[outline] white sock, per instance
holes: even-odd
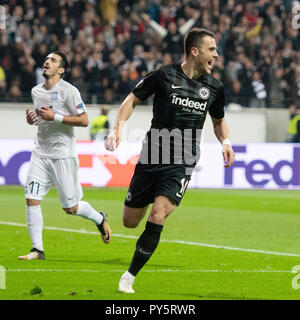
[[[26,206],[26,211],[27,225],[33,248],[35,248],[39,250],[44,251],[43,246],[42,235],[43,223],[43,219],[40,205],[36,205],[38,206]]]
[[[79,201],[78,204],[78,209],[75,215],[80,216],[87,219],[92,221],[97,225],[99,225],[103,220],[103,218],[88,202],[84,201]]]

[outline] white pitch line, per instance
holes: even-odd
[[[168,269],[163,269],[159,270],[143,270],[143,272],[153,273],[156,272],[162,272],[187,273],[291,273],[291,270],[213,270],[209,269],[197,270],[188,270]],[[125,271],[123,270],[87,270],[65,269],[8,269],[5,271],[10,272],[75,272],[98,273],[120,273]]]
[[[218,245],[203,243],[194,242],[178,240],[171,240],[161,239],[160,242],[173,243],[188,245],[207,247],[211,248],[237,251],[259,253],[272,255],[285,256],[296,257],[300,257],[300,254],[269,251],[255,249],[251,249],[234,247]],[[62,228],[47,226],[43,228],[47,230],[61,231],[77,233],[84,234],[88,234],[99,235],[99,232],[88,231],[84,229],[76,229]],[[19,223],[3,221],[0,221],[0,225],[6,225],[22,227],[27,227],[27,225]],[[138,239],[138,237],[136,236],[117,234],[114,233],[113,236],[115,237],[131,239]]]

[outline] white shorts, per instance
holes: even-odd
[[[78,177],[78,171],[79,163],[78,158],[57,159],[41,158],[32,153],[25,186],[25,198],[27,199],[42,200],[54,183],[55,187],[56,186],[63,209],[64,208],[70,208],[77,204],[83,195],[81,186]]]

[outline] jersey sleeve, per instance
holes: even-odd
[[[219,90],[217,98],[209,110],[209,112],[210,116],[216,119],[222,119],[224,116],[224,110],[225,100],[224,89],[222,86]]]
[[[65,102],[72,114],[79,115],[86,112],[86,108],[84,103],[81,97],[81,95],[79,91],[76,87],[72,86],[68,91],[68,95]]]
[[[133,88],[132,92],[136,97],[142,101],[146,100],[149,97],[156,91],[157,85],[159,82],[160,77],[160,73],[159,70],[151,72],[147,75]]]

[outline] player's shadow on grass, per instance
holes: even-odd
[[[128,267],[130,265],[130,261],[123,261],[120,259],[114,259],[112,260],[106,260],[101,262],[102,264],[113,265],[117,264],[118,265],[123,265]],[[170,265],[154,264],[151,263],[147,264],[147,267],[160,268],[178,268],[178,265]]]
[[[116,265],[119,266],[123,266],[127,267],[130,265],[130,261],[125,261],[118,258],[119,259],[103,260],[73,260],[53,259],[48,259],[46,260],[50,262],[61,263],[71,263],[90,264],[103,264],[112,266]],[[178,268],[178,265],[172,265],[152,264],[150,263],[146,266],[156,268]]]
[[[176,296],[185,296],[191,299],[204,300],[262,300],[259,298],[248,298],[244,296],[233,296],[229,294],[225,293],[217,293],[219,292],[205,294],[197,293],[183,293],[169,292],[165,294],[167,294],[175,297],[176,300]]]

